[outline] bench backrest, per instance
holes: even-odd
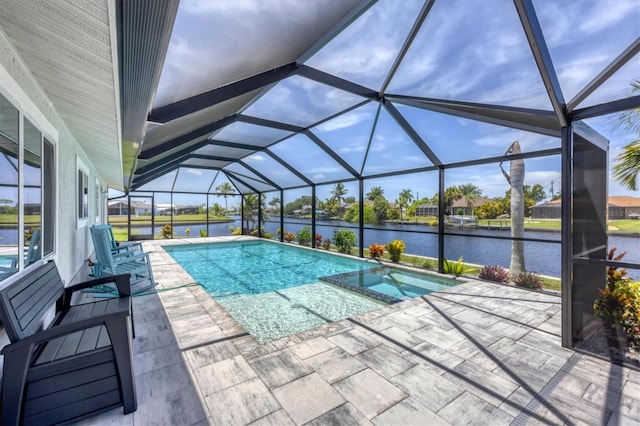
[[[54,262],[52,261],[37,267],[4,288],[0,289],[0,318],[11,342],[15,342],[31,335],[42,329],[43,320],[51,308],[64,293],[64,285]]]

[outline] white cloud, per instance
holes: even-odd
[[[183,169],[186,173],[197,176],[199,176],[203,175],[203,171],[199,169],[198,169],[187,168]]]

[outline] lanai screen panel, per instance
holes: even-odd
[[[379,1],[374,4],[355,21],[305,63],[310,66],[377,91],[380,90],[416,19],[425,2],[421,0],[409,0],[400,2]]]
[[[154,108],[166,105],[259,73],[293,62],[357,4],[358,0],[346,0],[338,2],[331,0],[297,1],[244,0],[240,1],[181,1],[175,21],[172,35],[154,102]]]
[[[143,191],[172,191],[173,185],[175,181],[177,170],[173,170],[143,185],[137,189],[136,193]]]
[[[316,183],[321,183],[353,178],[353,176],[310,139],[303,135],[297,135],[275,145],[270,148],[275,154],[290,164],[307,178]]]
[[[307,127],[357,104],[363,101],[363,97],[298,76],[294,76],[281,81],[245,111],[246,115],[285,123],[298,126]]]
[[[359,172],[362,168],[374,125],[380,108],[380,104],[372,102],[343,114],[337,117],[312,128],[312,132],[317,136],[348,163]]]
[[[390,93],[432,98],[447,99],[551,110],[551,104],[513,2],[506,1],[490,2],[469,2],[465,0],[436,1],[386,92]]]
[[[254,152],[253,150],[231,147],[216,145],[213,142],[193,152],[197,155],[202,155],[216,157],[224,157],[229,158],[240,159]]]
[[[243,159],[247,164],[255,169],[262,174],[268,177],[282,188],[301,186],[307,184],[303,180],[285,167],[268,154],[263,152],[258,152]]]
[[[492,124],[404,105],[397,105],[397,108],[413,128],[441,160],[445,164],[478,159],[503,156],[513,141],[518,141],[522,152],[529,152],[560,148],[561,144],[561,138]]]
[[[291,132],[278,129],[241,122],[236,122],[227,126],[211,137],[212,140],[219,141],[232,142],[262,147],[265,147],[273,143],[290,135]]]
[[[193,158],[187,160],[182,163],[183,166],[192,166],[208,168],[213,169],[220,169],[224,167],[229,164],[229,161],[212,160],[204,159],[197,159]]]
[[[217,173],[215,170],[195,168],[181,167],[178,171],[173,190],[177,192],[207,193]]]
[[[229,174],[229,175],[245,183],[249,186],[260,192],[267,191],[271,191],[277,188],[267,182],[261,177],[256,174],[239,163],[232,163],[227,166],[223,170]]]
[[[620,0],[615,2],[615,8],[612,3],[595,0],[588,0],[577,2],[561,2],[550,0],[533,0],[541,27],[567,103],[571,99],[640,36],[640,8],[635,0]],[[619,99],[622,94],[627,92],[630,83],[640,76],[640,59],[637,55],[630,61],[634,64],[628,68],[621,79],[622,85],[617,87],[617,93],[613,91],[589,98],[581,107]]]
[[[381,109],[367,154],[362,173],[366,176],[433,166],[433,164],[419,146],[426,145],[422,142],[414,142],[389,113],[385,109]]]

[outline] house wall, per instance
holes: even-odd
[[[67,284],[86,278],[84,259],[93,252],[92,244],[88,226],[94,223],[103,206],[96,206],[96,180],[103,182],[97,175],[93,166],[85,154],[48,97],[6,36],[0,27],[0,92],[6,97],[40,129],[55,146],[57,189],[55,252],[53,256],[63,279]],[[89,171],[89,218],[86,225],[81,227],[77,226],[76,194],[77,180],[76,158],[80,158]]]

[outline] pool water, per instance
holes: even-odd
[[[265,241],[240,241],[219,243],[164,246],[164,250],[178,262],[183,269],[224,307],[259,343],[263,343],[376,309],[386,304],[377,300],[321,282],[318,277],[365,270],[377,267],[377,264],[297,247]]]
[[[381,267],[351,272],[320,278],[323,280],[376,298],[372,292],[385,296],[379,298],[390,303],[398,302],[449,288],[458,285],[460,281],[423,273],[388,267]]]
[[[240,241],[219,243],[164,246],[164,250],[170,255],[199,283],[214,297],[224,297],[234,295],[247,295],[264,293],[316,282],[323,276],[375,268],[377,264],[297,247],[265,241]]]

